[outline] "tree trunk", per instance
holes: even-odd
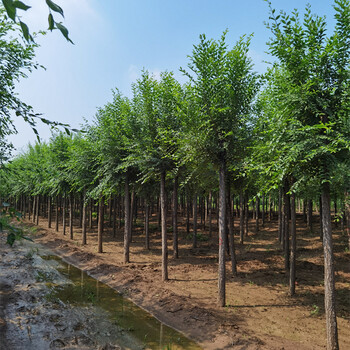
[[[245,236],[248,236],[249,226],[249,207],[248,200],[248,196],[246,193],[245,200],[245,213],[244,218],[245,216]]]
[[[85,245],[87,244],[87,209],[86,196],[86,192],[84,188],[82,203],[83,206],[82,211],[82,244]]]
[[[280,185],[279,189],[278,202],[278,226],[279,240],[281,244],[282,242],[283,233],[282,235],[283,228],[283,224],[282,211],[282,188]]]
[[[292,297],[295,293],[295,289],[296,267],[296,212],[295,197],[295,193],[293,192],[291,196],[291,246],[290,265],[289,282],[290,294]]]
[[[39,225],[39,216],[40,200],[40,195],[35,196],[37,197],[36,200],[36,225]]]
[[[260,201],[258,195],[256,198],[256,233],[260,232],[259,231],[259,209]]]
[[[337,321],[336,317],[335,296],[334,264],[332,236],[330,201],[330,186],[328,182],[322,184],[322,205],[323,227],[324,264],[324,270],[325,302],[326,327],[327,337],[327,350],[338,350],[339,348],[338,342]]]
[[[56,200],[55,217],[55,231],[58,232],[59,230],[59,198],[57,194],[56,196]]]
[[[209,236],[211,239],[212,235],[212,193],[210,190],[208,198],[208,214]]]
[[[69,198],[69,217],[70,239],[73,239],[73,215],[74,207],[73,202],[74,200],[73,195],[74,194],[70,193]]]
[[[350,196],[348,191],[346,191],[345,194],[344,199],[345,213],[345,220],[344,220],[346,223],[346,231],[348,239],[348,247],[350,251]]]
[[[166,201],[165,184],[165,180],[166,172],[162,170],[161,175],[160,187],[161,213],[161,223],[162,245],[162,278],[163,282],[168,280],[168,255],[167,238],[166,215]]]
[[[130,261],[129,251],[130,247],[130,201],[129,180],[128,175],[126,175],[125,182],[125,213],[124,234],[124,263],[129,263]]]
[[[243,190],[241,190],[240,195],[240,244],[243,244],[244,240],[244,195]]]
[[[284,224],[285,224],[284,233],[284,242],[285,262],[285,269],[287,272],[290,268],[290,242],[289,227],[290,207],[290,199],[288,194],[287,193],[289,190],[289,185],[287,180],[286,179],[285,184],[283,190],[284,191],[283,196],[284,194],[284,215],[285,219]]]
[[[320,238],[322,242],[323,240],[323,225],[322,208],[322,197],[320,197],[319,200],[319,212],[320,228]]]
[[[189,196],[187,193],[186,200],[187,198],[186,203],[186,232],[188,236],[190,232],[190,203]]]
[[[194,194],[193,199],[193,242],[192,247],[193,249],[197,248],[197,196],[198,195]]]
[[[224,307],[226,303],[225,280],[225,248],[224,241],[225,243],[226,205],[226,163],[224,157],[221,161],[219,175],[219,255],[218,278],[218,306]]]
[[[310,231],[312,231],[313,227],[312,216],[312,208],[313,204],[312,200],[309,199],[308,202],[307,219],[307,225]]]
[[[51,228],[52,214],[52,205],[51,201],[52,199],[50,195],[48,198],[48,228]]]
[[[149,202],[150,201],[146,200],[145,209],[145,222],[144,226],[145,234],[145,247],[148,251],[150,249],[149,240],[149,215],[150,207]]]
[[[173,256],[176,260],[178,257],[178,231],[177,222],[178,200],[178,178],[176,175],[174,179],[173,192],[173,196],[172,200],[173,204],[173,213],[172,217],[173,225]]]
[[[66,233],[66,197],[64,194],[63,198],[62,211],[62,223],[63,235],[67,234]]]
[[[264,227],[265,223],[265,196],[263,193],[262,198],[262,227]]]
[[[227,190],[228,193],[227,198],[227,213],[229,228],[229,244],[231,263],[232,275],[235,276],[237,275],[237,269],[236,264],[237,266],[236,259],[235,251],[234,238],[234,228],[233,215],[231,206],[230,193],[230,188],[228,185]]]
[[[101,193],[99,200],[99,204],[98,223],[98,253],[103,253],[103,239],[104,221],[104,205],[103,196]]]
[[[117,237],[116,236],[116,229],[117,213],[117,202],[116,195],[113,195],[113,209],[112,226],[113,238]]]

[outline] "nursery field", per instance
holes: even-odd
[[[80,229],[75,229],[74,240],[53,229],[47,229],[47,220],[41,219],[38,227],[28,222],[36,247],[35,253],[48,248],[66,261],[85,271],[90,275],[114,288],[166,324],[180,331],[206,349],[324,349],[326,341],[324,308],[323,261],[322,245],[317,233],[318,225],[314,225],[315,234],[307,230],[302,217],[297,217],[297,234],[296,293],[292,298],[288,294],[288,276],[284,269],[283,251],[277,237],[277,221],[266,222],[258,233],[252,233],[255,223],[251,220],[245,244],[240,245],[236,236],[237,274],[234,278],[230,273],[229,263],[227,259],[227,302],[224,308],[217,307],[217,239],[210,238],[207,231],[199,228],[197,249],[193,249],[191,238],[187,236],[185,225],[179,225],[179,259],[169,259],[169,281],[163,282],[161,276],[161,241],[155,218],[150,222],[150,250],[145,250],[143,229],[136,223],[130,248],[131,263],[125,264],[123,260],[123,235],[120,229],[114,239],[111,229],[105,228],[104,253],[97,253],[97,234],[94,228],[88,231],[87,245],[82,246]],[[339,228],[334,227],[334,245],[336,288],[336,299],[340,349],[350,348],[350,254],[347,248],[347,239]],[[16,258],[18,248],[11,248],[1,245],[2,261],[7,254],[15,255],[11,263],[2,267],[19,273],[10,277],[10,281],[3,281],[4,273],[2,268],[2,285],[16,285],[16,294],[6,297],[6,288],[2,290],[2,301],[7,300],[16,304],[16,298],[26,293],[29,285],[36,283],[21,276],[29,270],[23,268],[23,261]],[[6,322],[14,322],[15,320],[6,320],[6,303],[2,302],[2,336],[6,330]],[[42,316],[34,314],[27,320],[26,327],[39,323]],[[70,316],[64,313],[59,322],[69,324]],[[25,305],[15,314],[17,319],[22,318]],[[46,327],[37,330],[44,333]],[[19,241],[18,246],[24,245]]]

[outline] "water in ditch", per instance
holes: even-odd
[[[63,303],[80,306],[93,306],[104,310],[108,318],[108,328],[106,324],[106,332],[111,333],[116,337],[119,345],[126,349],[172,349],[176,350],[185,349],[193,350],[202,349],[199,345],[185,337],[184,335],[165,325],[160,322],[150,314],[137,306],[119,293],[105,284],[98,281],[79,269],[62,261],[59,257],[52,255],[47,255],[41,257],[53,265],[58,272],[59,272],[67,279],[68,283],[49,283],[51,291],[50,298],[62,301]],[[116,327],[111,329],[111,324]],[[101,320],[102,323],[107,320]]]

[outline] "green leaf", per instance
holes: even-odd
[[[13,0],[2,0],[3,4],[8,15],[13,21],[15,21],[16,15],[16,8],[13,3]]]
[[[69,33],[67,28],[60,23],[56,23],[56,27],[60,30],[62,34],[66,39],[68,41],[72,43],[73,44],[74,44],[70,38],[68,36]]]
[[[20,21],[20,25],[24,36],[27,41],[29,41],[31,37],[30,38],[29,29],[28,27],[24,22]]]
[[[50,0],[46,0],[46,2],[50,9],[61,14],[62,16],[63,18],[64,16],[63,9],[52,1]]]
[[[29,6],[20,1],[14,1],[13,4],[14,7],[17,8],[18,8],[25,11],[29,9],[30,8],[32,7],[30,6]]]
[[[55,26],[54,28],[55,22],[52,14],[50,13],[48,17],[49,28],[47,28],[51,31],[55,28]]]

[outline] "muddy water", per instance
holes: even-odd
[[[153,316],[125,298],[113,289],[91,277],[79,269],[66,263],[56,256],[52,255],[44,255],[40,257],[45,260],[61,274],[65,277],[66,283],[62,283],[62,280],[57,283],[53,280],[46,282],[50,289],[50,299],[54,301],[58,300],[66,304],[75,305],[78,307],[91,306],[102,309],[103,315],[107,315],[108,320],[101,319],[97,322],[101,323],[106,322],[105,335],[110,336],[115,335],[119,345],[127,349],[198,349],[202,349],[198,345],[190,340],[180,333],[168,327],[157,320]],[[98,311],[95,316],[102,315]],[[49,281],[50,276],[46,276]]]

